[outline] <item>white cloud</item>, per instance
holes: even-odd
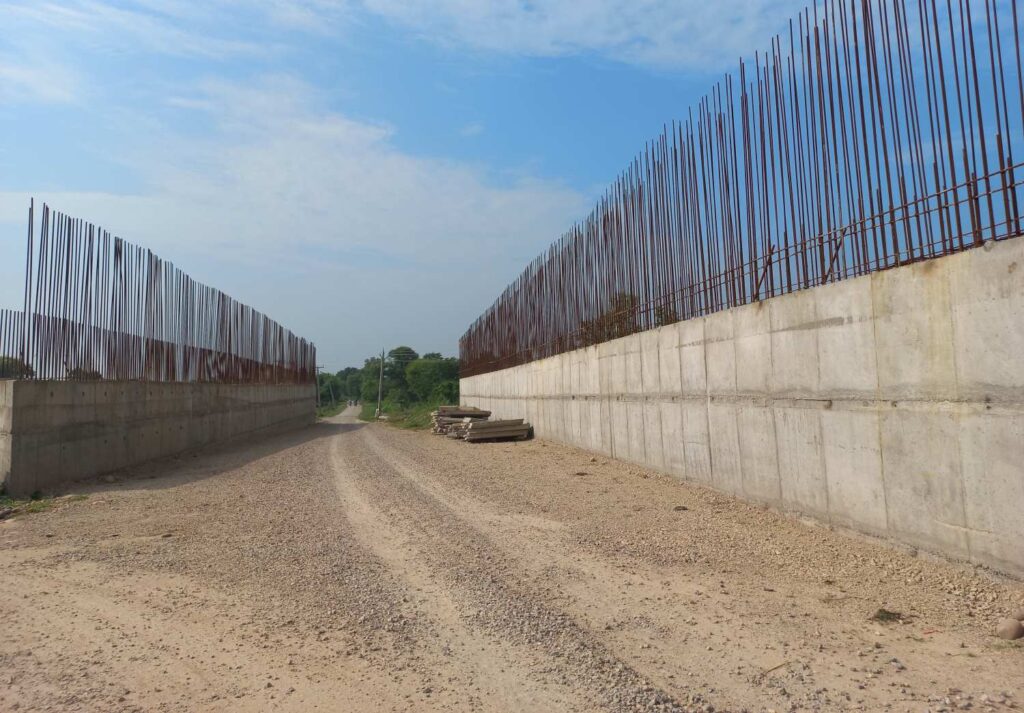
[[[460,134],[464,137],[469,138],[481,135],[484,131],[484,125],[479,122],[472,122],[465,125],[460,129]]]
[[[178,99],[208,126],[201,139],[165,131],[155,143],[148,135],[125,140],[124,155],[143,176],[148,189],[137,196],[56,192],[36,196],[57,208],[100,224],[175,261],[195,277],[220,287],[318,341],[329,366],[339,367],[365,355],[366,345],[413,344],[416,348],[452,352],[462,331],[526,262],[588,208],[588,198],[558,183],[525,179],[502,185],[480,168],[456,162],[410,155],[394,147],[392,127],[359,121],[324,109],[318,92],[299,80],[276,75],[248,84],[208,81]],[[27,193],[0,194],[0,223],[23,224]]]
[[[45,62],[39,62],[27,64],[16,60],[6,60],[0,57],[0,105],[27,102],[53,104],[70,103],[78,98],[78,79],[70,68]]]
[[[472,49],[515,55],[548,57],[591,54],[637,65],[669,69],[717,71],[734,66],[738,58],[767,47],[771,35],[785,28],[787,20],[806,4],[805,0],[593,0],[578,2],[566,0],[320,0],[211,0],[202,4],[177,0],[138,0],[127,7],[97,0],[18,0],[0,5],[0,21],[11,27],[16,21],[78,34],[77,41],[89,40],[111,51],[124,51],[125,47],[176,55],[215,58],[280,51],[276,36],[281,29],[336,36],[358,23],[359,9],[410,30],[425,40],[460,49]],[[268,29],[261,41],[237,39],[238,21],[255,19],[244,26]]]
[[[0,45],[27,46],[22,37],[31,36],[33,43],[45,45],[51,54],[62,54],[66,44],[89,53],[98,51],[117,56],[133,53],[220,60],[238,57],[265,57],[284,50],[282,30],[338,34],[349,25],[351,13],[348,0],[206,0],[199,2],[180,0],[137,0],[125,4],[94,0],[13,0],[0,3],[0,27],[4,27]],[[70,54],[64,61],[74,62]]]
[[[423,0],[415,3],[402,0],[139,0],[126,4],[87,0],[0,0],[0,101],[76,102],[106,106],[103,118],[119,139],[106,158],[142,181],[132,194],[51,191],[38,197],[67,212],[101,224],[174,260],[197,278],[220,287],[318,341],[330,368],[354,362],[373,348],[407,342],[420,349],[452,351],[461,332],[532,257],[589,208],[589,198],[556,182],[523,178],[503,182],[480,166],[402,152],[394,144],[395,126],[355,119],[333,109],[314,87],[287,75],[246,81],[211,79],[183,88],[178,78],[166,77],[135,95],[110,97],[81,58],[114,57],[128,65],[134,57],[198,59],[212,76],[234,58],[265,60],[286,49],[287,31],[337,35],[359,20],[357,8],[449,47],[531,56],[596,55],[634,64],[681,69],[716,70],[760,46],[797,5],[791,1],[595,0],[576,2],[545,0]],[[30,185],[0,195],[0,238],[19,242]],[[152,105],[158,103],[188,117],[177,131]],[[485,127],[471,123],[455,129],[469,138]]]
[[[630,63],[669,69],[714,70],[733,66],[738,58],[766,46],[771,35],[783,28],[790,15],[806,3],[791,0],[599,0],[576,2],[561,0],[423,0],[415,3],[404,0],[363,0],[369,10],[409,28],[428,40],[459,46],[511,54],[547,57],[591,53]]]

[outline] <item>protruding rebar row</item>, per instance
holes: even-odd
[[[0,311],[0,378],[144,380],[162,382],[302,383],[315,381],[315,347],[262,314],[215,289],[199,283],[148,250],[129,243],[83,221],[52,211],[43,205],[38,241],[34,236],[34,207],[30,207],[24,308],[21,312]]]
[[[1021,8],[1005,0],[830,0],[800,15],[751,63],[740,62],[738,76],[727,75],[679,122],[665,128],[612,185],[589,216],[534,261],[460,339],[461,373],[466,376],[505,368],[676,321],[869,272],[947,254],[1022,233],[1024,97],[1021,50]]]

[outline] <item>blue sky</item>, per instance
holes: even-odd
[[[397,343],[454,355],[460,334],[533,256],[587,212],[593,200],[663,124],[681,116],[741,54],[750,56],[804,4],[800,2],[615,0],[558,3],[548,0],[349,0],[68,1],[0,0],[0,306],[19,306],[26,214],[29,195],[152,249],[198,278],[258,308],[319,345],[321,363],[334,370]]]

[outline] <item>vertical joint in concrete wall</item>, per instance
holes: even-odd
[[[38,381],[0,381],[0,475],[10,493],[25,496],[37,490],[47,490],[69,481],[86,478],[241,436],[282,431],[315,422],[315,386],[177,383]]]
[[[502,398],[551,417],[535,420],[538,436],[574,442],[612,456],[641,463],[745,498],[872,534],[891,537],[932,551],[1024,576],[1024,520],[1019,514],[1024,497],[1024,358],[1024,236],[955,255],[832,284],[653,330],[468,380],[476,399],[487,399],[490,378],[514,385]],[[582,396],[591,404],[589,429],[557,422],[577,413],[561,405]],[[570,378],[553,391],[541,377],[557,364],[570,364]],[[578,362],[593,374],[590,388],[572,372]]]

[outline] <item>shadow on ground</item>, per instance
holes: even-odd
[[[357,431],[369,424],[362,423],[337,423],[330,421],[319,421],[309,426],[273,434],[256,434],[237,437],[231,440],[121,469],[95,478],[67,483],[54,490],[53,495],[88,494],[134,490],[154,490],[174,487],[212,477],[241,468],[252,462],[310,443],[331,438],[340,434]]]

